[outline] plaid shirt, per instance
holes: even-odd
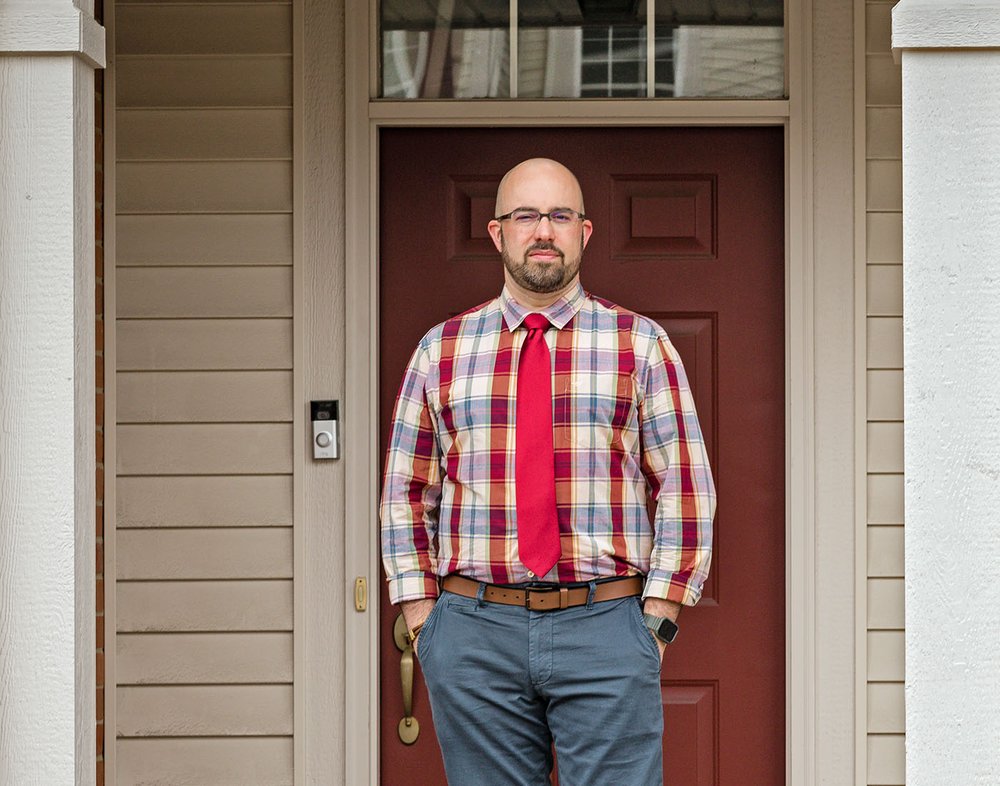
[[[514,471],[516,370],[526,331],[518,329],[528,312],[504,289],[500,297],[437,325],[423,337],[409,362],[396,403],[386,461],[381,508],[383,558],[392,603],[438,596],[438,578],[454,572],[489,584],[540,580],[567,582],[636,574],[648,575],[643,595],[696,604],[710,567],[715,490],[696,411],[681,360],[662,328],[651,320],[588,294],[580,287],[541,312],[551,321],[545,337],[552,353],[556,498],[563,556],[546,577],[533,577],[518,558]],[[647,494],[657,501],[654,522],[649,523]]]

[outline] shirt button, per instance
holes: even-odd
[[[530,577],[535,577],[535,575],[532,570],[528,570],[526,574]]]

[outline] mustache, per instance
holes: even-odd
[[[533,244],[526,249],[525,254],[526,256],[533,251],[547,251],[554,252],[560,255],[560,257],[565,257],[564,252],[556,246],[553,242],[544,241],[540,241]]]

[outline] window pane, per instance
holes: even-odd
[[[655,80],[652,93],[659,97],[774,98],[784,96],[784,0],[652,0],[655,16],[653,47]],[[388,98],[507,98],[510,84],[509,0],[383,0],[380,4],[381,26],[381,96]],[[519,97],[646,97],[647,0],[518,0],[517,81]]]
[[[656,74],[655,95],[660,96],[699,97],[738,97],[771,98],[784,96],[784,53],[783,0],[655,0],[656,18],[655,34]]]
[[[646,95],[645,0],[518,0],[518,97],[633,97]]]
[[[509,1],[504,0],[384,0],[381,4],[382,80],[381,96],[387,98],[471,98],[504,97],[509,96]]]

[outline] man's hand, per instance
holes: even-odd
[[[412,630],[426,621],[434,607],[437,599],[431,598],[401,602],[400,607],[405,621],[409,630]],[[419,631],[417,637],[413,642],[414,652],[419,656],[418,647]]]
[[[658,617],[666,617],[676,622],[679,615],[682,604],[678,602],[649,597],[645,599],[643,608],[644,612]],[[659,649],[661,664],[663,659],[667,645],[654,636]]]

